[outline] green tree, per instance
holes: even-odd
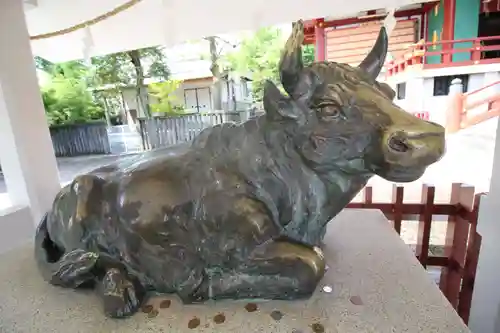
[[[252,73],[252,91],[254,99],[257,101],[262,101],[263,85],[266,79],[270,79],[279,84],[279,76],[278,65],[282,50],[286,39],[281,30],[275,27],[266,27],[258,30],[252,35],[244,39],[237,50],[227,55],[225,59],[231,69],[241,73]],[[311,64],[314,60],[314,45],[305,45],[303,48],[303,59],[305,65]]]
[[[175,114],[183,113],[183,107],[179,107],[177,103],[178,99],[175,94],[175,91],[179,88],[183,81],[177,80],[168,80],[163,82],[153,83],[148,86],[150,91],[150,95],[154,96],[158,101],[158,103],[151,104],[151,108],[152,112],[156,113]]]
[[[56,64],[40,57],[35,57],[35,63],[37,68],[49,74],[50,78],[49,82],[44,85],[41,90],[42,99],[45,109],[48,122],[51,125],[55,125],[76,123],[102,119],[104,115],[103,108],[101,104],[95,100],[88,88],[89,69],[82,60],[72,61]]]
[[[39,56],[35,56],[34,59],[36,68],[50,74],[52,70],[53,63]]]
[[[42,97],[49,125],[56,125],[78,123],[86,122],[90,120],[98,120],[104,118],[104,111],[102,105],[95,101],[85,82],[76,78],[69,78],[62,75],[58,75],[53,77],[49,84],[42,88]]]
[[[228,79],[227,75],[229,70],[232,70],[227,65],[227,61],[225,61],[224,52],[227,52],[227,48],[234,49],[238,46],[219,36],[210,36],[205,38],[209,43],[209,56],[211,64],[210,69],[212,74],[215,79],[212,86],[212,93],[215,110],[222,110],[222,85],[223,81]],[[202,59],[207,57],[202,54]]]
[[[315,46],[311,44],[307,44],[309,45],[304,45],[302,49],[302,56],[304,64],[304,65],[308,65],[315,61]]]
[[[252,72],[252,90],[253,96],[256,101],[262,101],[263,86],[266,79],[270,79],[276,82],[279,81],[278,63],[281,54],[281,50],[284,44],[284,40],[281,32],[278,28],[272,27],[266,27],[258,30],[252,35],[243,39],[239,47],[236,51],[230,53],[225,57],[231,69],[243,74],[243,73]]]
[[[94,77],[95,82],[94,85],[102,86],[103,85],[114,85],[118,90],[120,86],[126,86],[133,85],[136,90],[136,98],[138,106],[143,110],[147,117],[151,117],[151,111],[149,105],[147,88],[145,84],[145,79],[150,78],[158,80],[167,80],[170,75],[166,57],[162,48],[158,47],[151,47],[123,52],[92,58],[92,63],[95,68]]]

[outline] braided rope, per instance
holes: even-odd
[[[67,34],[71,33],[75,31],[89,27],[103,21],[124,11],[144,0],[130,0],[125,3],[116,7],[112,10],[89,20],[83,22],[64,29],[59,30],[47,33],[40,34],[30,37],[30,40],[37,40],[46,39]]]

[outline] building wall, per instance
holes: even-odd
[[[456,0],[456,6],[454,30],[454,39],[469,39],[478,37],[478,30],[480,7],[480,0]],[[465,53],[453,54],[453,61],[466,61],[471,59],[470,53]],[[470,42],[455,44],[454,48],[468,48],[472,47],[472,43]]]
[[[427,15],[428,25],[427,41],[433,42],[437,42],[442,39],[442,35],[444,18],[443,13],[443,0],[434,7],[434,8],[429,11]],[[440,63],[440,56],[433,56],[427,57],[427,63],[431,64]],[[435,45],[430,48],[430,51],[437,51],[441,50],[441,45]]]
[[[477,38],[478,34],[478,30],[480,7],[480,0],[456,0],[456,4],[454,30],[454,39],[466,39]],[[434,8],[429,11],[427,16],[428,22],[428,26],[427,41],[432,41],[437,42],[442,40],[442,35],[444,19],[444,8],[443,4],[444,0],[441,0]],[[470,60],[470,52],[465,52],[463,53],[457,53],[453,55],[453,61],[463,61]],[[432,64],[440,63],[440,55],[427,57],[427,63]],[[472,46],[472,42],[455,44],[453,48],[468,48]],[[432,47],[429,51],[437,51],[441,50],[441,45],[437,45]]]
[[[208,110],[212,109],[213,103],[213,96],[211,91],[211,87],[213,84],[213,77],[200,79],[190,80],[184,81],[174,94],[176,99],[174,103],[177,105],[184,105],[188,109],[194,109],[191,111],[195,112],[197,111],[196,106],[196,94],[195,89],[198,89],[198,104],[204,109]]]
[[[465,74],[469,74],[469,78],[466,92],[471,92],[479,89],[487,85],[500,80],[500,65],[479,65],[477,66],[462,66],[453,68],[430,70],[424,71],[418,75],[410,75],[393,78],[388,81],[393,89],[397,89],[397,83],[406,83],[406,93],[404,99],[396,99],[395,103],[407,111],[412,113],[419,112],[428,112],[430,120],[445,125],[446,112],[449,101],[448,96],[434,96],[434,91],[435,77],[444,76],[455,76]],[[474,96],[468,102],[473,102],[475,98],[482,99],[492,91],[487,90]]]
[[[187,89],[199,88],[210,87],[212,83],[211,79],[207,80],[199,79],[201,80],[188,80],[182,83],[178,89],[174,93],[175,98],[172,104],[179,105],[185,105],[186,107],[185,101],[184,90]],[[138,110],[138,106],[137,104],[135,90],[132,88],[128,88],[123,90],[123,95],[126,109],[131,110],[133,109],[138,111],[138,117],[145,117],[143,110]],[[158,102],[154,96],[149,95],[150,105]]]
[[[188,80],[184,81],[180,86],[173,94],[174,97],[173,104],[178,105],[182,105],[193,112],[197,112],[196,103],[196,94],[198,94],[198,104],[201,108],[200,111],[208,111],[213,110],[214,101],[212,91],[213,80],[210,76],[209,78],[204,78]],[[143,110],[138,110],[135,92],[134,88],[128,88],[123,91],[123,95],[126,109],[129,110],[133,109],[138,111],[138,117],[145,117]],[[251,85],[247,83],[247,88],[245,89],[243,84],[239,81],[234,82],[234,91],[237,103],[243,103],[248,102],[251,97],[249,93]],[[228,103],[227,85],[223,81],[222,88],[222,101],[223,105]],[[151,104],[157,103],[156,98],[150,95],[149,98]]]
[[[343,26],[326,29],[326,60],[342,63],[347,63],[353,66],[357,66],[366,56],[373,46],[374,41],[377,37],[383,22],[381,20],[377,20],[353,26]],[[410,19],[398,19],[396,25],[389,38],[389,44],[388,48],[389,54],[392,58],[398,58],[407,50],[409,46],[417,41],[418,34],[419,18],[414,18]]]
[[[230,111],[235,110],[240,110],[247,107],[252,102],[251,93],[251,86],[250,82],[246,82],[242,80],[234,80],[232,83],[230,80],[229,86],[226,81],[222,85],[222,102],[223,108]],[[234,105],[232,97],[233,91],[236,102],[236,105]]]

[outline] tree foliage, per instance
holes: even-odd
[[[162,48],[158,47],[150,47],[141,49],[117,53],[104,56],[92,57],[92,64],[95,68],[95,78],[100,85],[118,84],[125,85],[135,85],[138,80],[143,80],[147,78],[151,78],[159,80],[166,80],[170,75],[169,69],[167,64],[167,60]],[[134,63],[138,55],[140,63]]]
[[[252,90],[253,96],[256,101],[262,101],[263,87],[265,80],[269,79],[279,84],[279,72],[278,67],[279,61],[286,39],[281,30],[276,27],[266,27],[260,29],[253,34],[244,39],[240,45],[239,49],[227,55],[226,59],[231,69],[241,73],[246,73],[250,72],[252,75]],[[306,66],[314,61],[314,45],[307,45],[303,47],[303,59]]]
[[[149,78],[160,80],[168,79],[170,74],[162,48],[153,47],[137,50],[133,50],[94,58],[90,67],[82,60],[54,64],[40,57],[35,57],[35,64],[37,68],[50,74],[51,78],[49,83],[42,88],[42,96],[48,120],[50,125],[90,121],[96,119],[105,119],[109,122],[110,116],[105,109],[106,100],[118,94],[121,88],[127,86],[136,86],[138,104],[142,106],[146,113],[149,109],[145,80]],[[107,85],[105,90],[99,89]]]
[[[177,80],[168,80],[163,82],[153,83],[148,86],[150,91],[150,95],[154,96],[159,102],[151,104],[151,108],[153,113],[179,114],[184,112],[184,108],[178,105],[178,98],[174,95],[175,91],[179,88],[183,81]]]
[[[242,74],[252,72],[252,93],[256,101],[262,100],[263,85],[266,79],[270,79],[276,82],[279,81],[278,64],[284,39],[280,30],[274,27],[266,27],[258,30],[252,35],[243,39],[238,49],[225,57],[231,69]]]
[[[95,78],[95,85],[103,85],[128,86],[133,85],[136,89],[136,98],[138,106],[144,111],[147,116],[150,116],[150,109],[147,90],[145,86],[145,80],[149,78],[157,80],[167,80],[170,75],[166,57],[162,48],[158,47],[150,47],[146,48],[117,53],[105,56],[92,58],[92,63],[95,68],[94,76]]]
[[[315,46],[311,44],[307,44],[309,45],[304,45],[302,48],[302,54],[304,65],[308,65],[315,61]]]
[[[103,106],[93,99],[93,97],[84,81],[74,78],[70,78],[60,75],[52,78],[51,82],[46,86],[42,88],[42,96],[43,102],[46,112],[48,123],[51,125],[57,125],[79,123],[103,119],[104,115],[104,111]]]
[[[40,57],[35,57],[35,63],[37,68],[46,72],[51,76],[49,82],[44,85],[41,90],[42,98],[45,109],[48,122],[51,125],[58,125],[78,123],[102,119],[104,115],[103,107],[93,96],[88,86],[89,70],[83,61],[71,61],[63,63],[55,64]]]

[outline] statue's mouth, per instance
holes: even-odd
[[[387,172],[383,172],[379,173],[379,176],[393,182],[412,182],[418,180],[424,173],[426,168],[419,168],[397,167],[391,167]]]

